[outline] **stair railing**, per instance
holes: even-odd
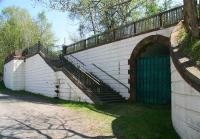
[[[60,54],[55,52],[50,49],[42,47],[41,46],[40,50],[47,59],[54,65],[59,68],[60,68],[62,64],[62,67],[63,71],[69,75],[74,79],[80,84],[82,84],[88,88],[93,92],[96,93],[100,93],[101,89],[101,82],[92,76],[87,72],[82,69],[83,68],[78,68],[72,63],[66,59],[61,55]]]
[[[99,67],[95,64],[91,64],[105,74],[118,83],[124,87],[129,90],[129,87],[125,85],[114,77]]]
[[[72,61],[70,62],[77,62],[75,63],[82,67],[85,67],[85,64],[80,60],[74,56],[73,55],[69,55],[66,57],[70,59],[69,60],[71,59],[68,57],[71,57]]]
[[[89,76],[97,82],[101,83],[99,82],[102,82],[98,79],[93,75],[92,75],[84,63],[80,60],[72,55],[68,55],[66,58],[66,59],[79,69],[83,71],[83,72]]]
[[[61,55],[59,51],[53,51],[50,49],[46,47],[42,47],[41,45],[39,52],[40,50],[40,52],[43,56],[47,60],[57,68],[61,68],[63,63],[62,64],[61,58],[60,60]]]
[[[30,47],[29,47],[24,50],[23,51],[22,55],[28,57],[32,56],[36,54],[40,51],[40,47],[39,44],[35,44],[34,46]]]
[[[69,61],[63,57],[62,58],[63,64],[66,70],[72,74],[79,81],[93,92],[96,93],[100,93],[101,91],[101,83],[98,79],[94,78],[95,77],[90,75],[92,74],[89,74],[89,73],[85,71],[80,68],[78,68]]]

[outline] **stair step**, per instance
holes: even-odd
[[[103,101],[119,101],[117,100],[122,101],[125,99],[121,98],[99,98]]]
[[[118,96],[120,95],[115,92],[101,92],[96,95],[101,96],[112,95],[116,95],[115,96],[117,95]]]
[[[102,102],[107,103],[122,103],[127,101],[125,100],[105,100]]]
[[[109,94],[119,95],[119,93],[114,91],[112,92],[103,92],[103,91],[97,94],[98,95],[102,95],[100,94],[104,95]]]
[[[109,94],[105,95],[96,95],[99,97],[123,97],[121,95],[117,94]]]
[[[122,96],[118,95],[100,95],[97,97],[102,98],[122,98]]]

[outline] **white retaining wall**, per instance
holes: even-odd
[[[93,103],[90,98],[83,93],[82,90],[81,90],[68,78],[67,77],[63,72],[60,71],[55,74],[57,74],[56,78],[57,76],[56,82],[60,84],[60,90],[59,88],[60,93],[59,98],[66,99],[67,97],[67,100],[77,101],[80,102],[78,101],[84,102]]]
[[[144,34],[130,38],[115,42],[101,46],[93,48],[83,51],[72,54],[75,57],[84,63],[88,69],[89,70],[99,78],[109,85],[110,86],[115,90],[119,92],[123,97],[128,98],[129,96],[128,89],[124,87],[124,86],[117,82],[107,75],[95,67],[93,64],[97,65],[99,67],[121,82],[125,85],[130,88],[130,86],[128,82],[129,76],[128,71],[129,69],[128,60],[130,57],[133,50],[138,43],[145,38],[151,35],[162,35],[168,37],[170,36],[173,29],[173,27],[172,27],[170,28],[169,28]],[[65,57],[68,58],[67,54]]]
[[[55,84],[56,78],[54,70],[43,60],[41,56],[37,54],[27,59],[26,58],[25,69],[25,90],[31,92],[33,92],[45,95],[50,97],[54,97],[56,96],[55,89]]]
[[[57,83],[60,87],[60,90],[59,88],[60,93],[59,97],[65,100],[70,100],[84,102],[93,103],[91,99],[88,97],[62,72],[61,71],[55,72],[54,71],[43,59],[39,54],[38,54],[28,58],[24,63],[24,60],[13,60],[8,63],[4,65],[4,82],[7,88],[14,90],[24,90],[29,92],[41,94],[50,97],[56,97],[56,93],[55,92]]]
[[[183,139],[200,139],[200,92],[199,92],[189,85],[181,76],[176,69],[173,63],[171,61],[171,69],[172,89],[172,117],[173,125],[177,132],[181,137]]]
[[[23,85],[25,84],[24,77],[25,79],[24,72],[24,61],[22,60],[13,60],[8,63],[4,65],[4,75],[3,79],[6,87],[9,88],[13,89],[14,90],[24,90],[25,86]]]

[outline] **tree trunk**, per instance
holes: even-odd
[[[197,9],[196,0],[183,0],[184,2],[184,20],[186,27],[187,30],[190,34],[191,32],[192,37],[198,38],[200,34],[199,35],[198,22]]]
[[[96,35],[96,30],[95,26],[92,12],[90,7],[89,6],[89,11],[90,15],[89,13],[91,22],[92,23],[92,27],[94,35]]]

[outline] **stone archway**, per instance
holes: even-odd
[[[136,82],[137,84],[136,76],[137,70],[136,72],[137,67],[136,62],[137,60],[146,49],[150,46],[152,46],[152,44],[160,44],[166,48],[167,48],[168,52],[169,50],[169,56],[170,54],[169,48],[170,50],[170,43],[169,38],[164,36],[158,35],[153,35],[151,36],[150,36],[144,39],[137,44],[133,51],[129,60],[130,70],[129,72],[130,76],[130,82],[129,80],[130,86],[130,98],[128,98],[132,101],[136,101],[137,92],[136,89]]]

